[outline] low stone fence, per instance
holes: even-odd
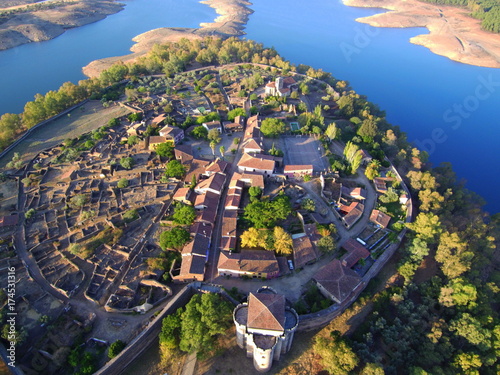
[[[57,119],[88,102],[90,99],[85,99],[87,100],[82,101],[52,117],[39,123],[35,125],[31,128],[26,131],[23,135],[16,140],[0,153],[0,159],[6,155],[15,147],[21,142],[31,135],[32,132],[41,127],[51,122],[52,121]]]
[[[162,322],[164,317],[173,313],[179,308],[184,306],[189,300],[191,298],[195,291],[190,285],[187,285],[170,301],[139,335],[128,344],[126,348],[99,370],[93,374],[96,375],[118,375],[129,365],[146,350],[159,334],[161,332]]]

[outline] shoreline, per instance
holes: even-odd
[[[76,2],[66,2],[66,0],[53,0],[59,4],[53,7],[49,3],[47,7],[40,5],[40,9],[27,10],[12,14],[0,26],[0,51],[10,49],[25,44],[50,40],[62,35],[66,30],[79,27],[105,19],[108,16],[119,12],[123,9],[125,5],[114,0],[80,0]],[[38,5],[35,3],[13,7],[21,10]],[[5,11],[9,11],[10,8],[2,8],[0,12]]]
[[[422,34],[411,38],[410,42],[427,48],[435,54],[443,56],[460,63],[490,68],[500,68],[500,35],[481,30],[480,21],[469,16],[466,10],[461,8],[420,2],[416,0],[407,0],[403,2],[396,0],[342,0],[344,4],[348,6],[368,8],[381,8],[387,11],[371,16],[356,19],[357,22],[368,24],[374,27],[397,28],[424,27],[429,30],[429,34]]]
[[[201,39],[206,36],[214,36],[214,35],[226,37],[244,35],[244,29],[249,15],[254,12],[249,8],[250,2],[245,0],[202,0],[201,3],[209,6],[214,9],[218,16],[211,22],[201,23],[199,28],[185,28],[167,27],[154,29],[138,35],[132,39],[135,43],[130,49],[132,53],[127,55],[111,57],[95,60],[91,62],[86,66],[82,68],[83,73],[90,78],[98,76],[104,70],[110,67],[112,64],[120,61],[124,63],[132,62],[144,55],[149,51],[154,44],[161,44],[169,42],[176,42],[183,38],[192,39]]]

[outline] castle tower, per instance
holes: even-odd
[[[279,90],[283,88],[283,78],[281,77],[277,77],[275,81],[276,83],[276,89]]]
[[[236,328],[237,344],[247,352],[247,357],[253,357],[254,367],[260,372],[267,372],[271,367],[273,360],[279,360],[282,353],[286,353],[290,350],[293,339],[294,333],[298,325],[299,319],[297,313],[291,308],[286,306],[284,295],[279,295],[271,288],[265,287],[260,289],[257,293],[249,293],[248,302],[238,305],[233,312],[233,318]]]

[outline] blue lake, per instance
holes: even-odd
[[[123,10],[100,21],[77,28],[71,29],[55,39],[43,42],[26,44],[6,51],[0,51],[0,115],[7,112],[20,113],[25,103],[33,99],[34,94],[56,89],[64,82],[69,81],[76,83],[85,77],[82,72],[82,67],[97,59],[128,54],[133,43],[132,38],[147,31],[162,27],[198,27],[201,22],[211,22],[216,16],[215,11],[197,0],[127,0],[122,2],[126,5]]]
[[[467,179],[467,187],[483,196],[488,202],[487,209],[493,212],[500,212],[500,203],[496,198],[496,186],[500,184],[499,167],[500,157],[497,143],[500,138],[500,70],[465,65],[434,54],[424,47],[410,44],[409,38],[428,31],[424,28],[402,29],[376,28],[356,22],[355,19],[378,13],[384,10],[347,7],[337,0],[252,0],[254,10],[246,29],[247,37],[276,48],[283,57],[295,63],[303,63],[332,73],[336,78],[349,81],[353,88],[386,111],[388,121],[395,125],[399,125],[420,148],[429,151],[431,160],[435,165],[445,161],[451,162],[459,178]]]
[[[331,72],[336,78],[349,81],[353,88],[386,111],[388,120],[406,132],[410,141],[415,141],[419,147],[430,152],[432,163],[451,161],[459,177],[467,179],[467,186],[481,195],[488,201],[487,209],[493,212],[500,212],[500,203],[496,198],[496,187],[500,182],[498,163],[500,159],[497,141],[500,137],[500,70],[476,67],[457,63],[432,53],[424,47],[412,45],[408,40],[417,34],[426,33],[427,29],[379,29],[358,23],[354,19],[378,13],[382,10],[347,7],[337,0],[252,0],[253,13],[246,28],[247,37],[276,48],[281,55],[295,63],[302,63]],[[199,23],[214,20],[214,10],[194,0],[129,0],[124,10],[99,22],[70,30],[54,40],[26,45],[0,52],[0,113],[9,112],[20,113],[25,101],[32,100],[35,93],[56,89],[65,81],[77,81],[84,78],[81,68],[89,62],[99,58],[127,54],[133,43],[131,39],[138,34],[159,27],[197,27]]]

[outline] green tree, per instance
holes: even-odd
[[[225,146],[221,145],[223,146],[220,146],[219,150],[222,158],[224,158],[225,150],[226,152]]]
[[[135,135],[131,135],[127,140],[127,144],[130,146],[133,146],[139,143],[140,141],[139,137]]]
[[[156,147],[155,152],[161,157],[166,157],[170,159],[174,157],[174,146],[170,143],[161,143]]]
[[[159,335],[160,348],[163,352],[166,349],[174,349],[178,348],[181,334],[181,329],[182,315],[183,311],[180,307],[176,312],[165,317],[162,321],[162,329]]]
[[[127,344],[124,342],[120,340],[117,340],[110,345],[108,352],[108,357],[111,359],[115,357],[125,348]]]
[[[88,196],[83,194],[78,194],[76,195],[70,199],[69,204],[72,208],[78,209],[84,206],[88,201]]]
[[[260,187],[256,186],[251,186],[248,191],[251,198],[251,200],[252,200],[256,199],[260,197],[262,193],[262,189]]]
[[[444,232],[439,238],[439,243],[435,257],[436,261],[440,263],[442,272],[449,278],[453,279],[470,270],[474,253],[469,248],[467,242],[460,238],[459,234],[455,232],[454,233]],[[424,214],[420,213],[419,216]]]
[[[210,293],[201,295],[197,294],[193,296],[182,314],[179,347],[182,351],[189,352],[197,351],[203,353],[211,351],[214,347],[216,335],[223,334],[230,324],[232,311],[232,306],[218,295]]]
[[[120,159],[120,164],[124,169],[128,170],[132,169],[135,163],[134,159],[131,157],[124,157]]]
[[[368,143],[372,143],[374,138],[378,133],[377,120],[371,116],[370,117],[365,119],[362,123],[357,132],[358,135],[362,137],[364,142]]]
[[[329,235],[325,236],[324,236],[320,239],[318,241],[317,245],[319,250],[324,254],[329,254],[335,251],[336,249],[336,243],[333,237]]]
[[[195,138],[202,139],[206,139],[208,135],[208,131],[205,127],[201,126],[196,126],[191,133]]]
[[[309,198],[305,198],[301,203],[301,208],[308,211],[313,212],[316,210],[315,200]]]
[[[399,196],[395,190],[391,187],[389,187],[385,193],[379,197],[380,201],[384,203],[389,203],[396,202],[399,200]]]
[[[176,178],[180,178],[184,176],[186,172],[185,168],[182,164],[182,163],[177,160],[171,160],[166,164],[165,171],[165,176],[168,177]]]
[[[216,144],[220,143],[221,139],[221,135],[218,129],[211,129],[208,133],[207,138],[209,141],[214,142]]]
[[[371,161],[366,168],[365,173],[366,177],[370,180],[372,180],[376,177],[380,176],[379,170],[380,166],[380,162],[377,160],[375,159]]]
[[[196,212],[193,206],[180,203],[175,206],[173,217],[174,224],[175,223],[181,225],[191,225],[196,217]]]
[[[267,137],[276,137],[285,132],[285,123],[282,121],[278,119],[274,118],[266,118],[266,119],[262,121],[261,127],[261,131],[264,136]]]
[[[188,231],[179,227],[175,227],[170,230],[165,231],[161,233],[160,238],[160,243],[159,241],[160,246],[163,250],[174,249],[179,249],[183,247],[190,239],[190,235]]]
[[[125,188],[129,186],[129,180],[125,178],[120,179],[117,183],[117,187],[121,189],[124,188]]]
[[[246,113],[244,109],[242,108],[236,108],[230,111],[229,111],[227,115],[228,121],[234,121],[234,119],[238,116],[246,116]],[[254,95],[253,93],[252,95]],[[252,100],[254,100],[253,98]]]
[[[131,123],[135,122],[140,121],[142,120],[143,116],[141,112],[135,112],[130,114],[129,114],[127,118],[128,118],[129,122]]]
[[[129,210],[124,213],[123,213],[122,217],[124,221],[124,222],[128,223],[133,221],[139,218],[139,214],[137,210],[138,209],[132,209],[130,210]]]
[[[330,123],[325,131],[325,135],[331,140],[334,140],[340,137],[340,130],[335,123]]]
[[[406,224],[409,229],[414,231],[418,237],[429,243],[433,243],[436,241],[436,237],[441,234],[442,230],[440,219],[439,217],[431,213],[419,213],[414,222]]]
[[[327,338],[319,336],[316,338],[314,346],[314,352],[320,356],[323,368],[331,374],[340,375],[347,375],[351,373],[358,364],[359,360],[355,353],[352,350],[344,339],[343,339],[338,331],[332,331],[331,338]]]

